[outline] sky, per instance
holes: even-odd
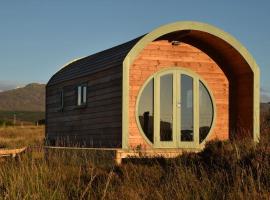
[[[0,4],[0,91],[22,86],[30,82],[46,83],[53,74],[69,61],[79,57],[83,57],[128,41],[148,32],[162,25],[177,21],[197,21],[211,24],[220,28],[234,36],[246,47],[256,60],[261,70],[261,93],[262,101],[270,101],[270,9],[270,0],[237,0],[191,0],[187,1],[177,0],[132,0],[84,0],[43,0],[26,0],[22,1],[16,0],[2,1]]]

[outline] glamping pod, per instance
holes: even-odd
[[[104,51],[71,62],[51,77],[46,88],[46,139],[50,145],[63,146],[69,146],[73,145],[97,148],[109,148],[116,149],[122,152],[121,157],[136,149],[163,154],[184,151],[197,151],[203,148],[205,142],[213,139],[226,140],[230,138],[252,136],[255,142],[259,140],[259,102],[260,74],[259,69],[255,61],[243,45],[227,33],[213,26],[207,24],[187,21],[188,22],[178,22],[162,26],[147,34],[128,42]]]

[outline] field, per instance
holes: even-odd
[[[9,126],[7,127],[0,127],[0,148],[17,148],[27,146],[42,146],[44,138],[44,126],[16,126]]]
[[[110,155],[104,152],[70,151],[47,151],[45,158],[42,146],[44,134],[44,127],[8,127],[0,129],[0,145],[11,148],[27,145],[33,146],[30,150],[18,158],[5,160],[0,162],[0,199],[269,199],[270,193],[270,145],[269,128],[264,124],[262,128],[262,136],[260,144],[255,145],[249,140],[222,142],[217,141],[209,143],[201,153],[195,154],[186,154],[174,159],[157,158],[153,159],[130,159],[120,166],[114,165]]]
[[[14,120],[14,115],[16,119],[16,124],[19,125],[31,124],[35,124],[36,121],[41,120],[45,118],[45,113],[43,112],[25,111],[0,111],[0,126],[4,121],[8,123],[6,124],[9,125],[13,124]]]

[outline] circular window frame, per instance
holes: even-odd
[[[146,79],[146,80],[141,87],[139,91],[136,99],[135,112],[135,116],[137,127],[141,135],[149,146],[154,147],[155,147],[155,138],[153,138],[153,143],[147,138],[141,126],[138,113],[139,109],[139,102],[143,91],[148,83],[153,79],[154,83],[154,86],[155,86],[155,77],[156,77],[168,74],[173,73],[173,71],[179,71],[181,75],[182,74],[188,75],[194,79],[194,78],[198,79],[198,83],[199,85],[200,80],[207,90],[208,94],[209,94],[212,101],[213,111],[213,117],[210,130],[206,137],[202,142],[197,144],[199,148],[203,148],[208,140],[208,139],[213,133],[213,129],[215,128],[216,124],[217,109],[216,108],[216,101],[212,92],[206,81],[198,74],[192,70],[183,67],[179,67],[173,66],[174,67],[169,67],[165,69],[162,69],[156,72]],[[154,97],[155,89],[156,88],[154,87],[153,94],[153,99]],[[154,132],[153,133],[153,137],[155,136],[155,132]],[[155,131],[155,127],[154,127],[153,131]],[[174,147],[177,148],[182,148],[180,147]],[[155,109],[154,112],[155,114]]]

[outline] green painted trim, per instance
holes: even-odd
[[[173,140],[171,141],[160,141],[160,77],[164,75],[171,74],[173,75],[173,115],[175,115],[174,112],[176,104],[175,97],[175,70],[174,68],[170,68],[168,69],[164,69],[157,72],[152,76],[156,81],[156,85],[154,85],[157,95],[154,97],[156,98],[154,102],[155,102],[155,106],[154,115],[156,119],[155,122],[154,127],[156,127],[154,134],[155,138],[157,138],[155,142],[154,143],[154,147],[157,148],[175,148],[177,140],[176,139],[176,134],[173,134]],[[137,109],[139,105],[139,99],[140,97],[138,95],[136,105],[136,118],[138,118],[138,111]],[[173,131],[175,131],[175,118],[172,119],[174,119],[173,124]],[[143,91],[147,83],[146,84],[142,86],[140,90]],[[137,127],[141,125],[137,123]],[[141,135],[144,135],[143,131],[142,133],[141,131]]]
[[[151,146],[155,148],[203,148],[207,140],[212,133],[216,123],[216,115],[217,117],[216,108],[216,102],[212,92],[208,89],[210,88],[200,75],[189,69],[181,67],[169,67],[159,71],[155,73],[146,80],[140,89],[136,100],[135,117],[137,126],[141,135],[147,143]],[[177,123],[177,119],[181,122],[181,117],[180,113],[181,109],[176,109],[177,102],[181,100],[181,92],[180,77],[181,73],[187,75],[193,78],[193,115],[194,123],[194,141],[190,142],[181,142],[180,137],[181,123]],[[160,77],[167,74],[173,74],[173,136],[173,142],[165,141],[160,141],[160,85]],[[151,142],[145,135],[141,127],[138,115],[139,106],[139,102],[141,95],[143,91],[146,86],[151,80],[154,80],[154,143]],[[205,86],[211,98],[213,106],[213,118],[211,127],[209,132],[207,136],[203,142],[199,143],[199,81],[201,81]]]
[[[253,108],[253,124],[254,122],[253,129],[253,140],[258,143],[260,139],[260,71],[258,67],[256,70],[257,72],[258,73],[254,73],[254,87],[253,92],[254,90],[253,97],[254,95]]]
[[[181,90],[178,79],[179,73],[177,73],[177,69],[174,69],[173,78],[173,108],[176,108],[177,106],[177,102],[180,98],[179,94],[179,90]],[[179,118],[178,119],[181,120],[180,117],[181,117],[179,113],[179,110],[181,109],[173,109],[173,133],[177,133],[173,135],[177,138],[174,138],[176,142],[176,146],[179,146],[180,136],[181,135],[177,134],[178,130],[180,129],[180,123],[177,123],[177,121],[177,116],[180,116]]]
[[[122,86],[122,149],[129,149],[128,138],[129,134],[128,130],[129,120],[129,67],[124,67],[130,65],[129,58],[125,58],[123,65]]]
[[[254,75],[253,111],[253,137],[254,141],[258,142],[260,134],[260,72],[259,67],[254,59],[245,47],[238,41],[232,36],[228,33],[218,28],[208,24],[198,22],[190,21],[183,21],[181,22],[177,22],[165,25],[158,28],[146,35],[133,47],[125,58],[123,62],[123,93],[122,112],[123,110],[122,119],[122,144],[124,148],[128,148],[128,120],[129,114],[128,116],[129,100],[128,102],[129,94],[129,78],[128,80],[130,66],[142,50],[150,43],[161,36],[171,32],[177,31],[188,30],[195,30],[205,32],[217,37],[221,39],[231,45],[235,49],[236,49],[249,65]]]

